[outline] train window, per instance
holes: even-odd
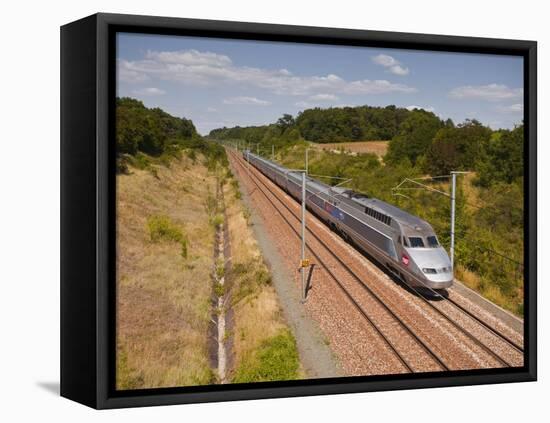
[[[438,240],[437,240],[436,236],[428,236],[427,238],[428,246],[432,248],[435,248],[439,246]]]
[[[407,247],[409,247],[409,245],[406,237],[404,236],[403,235],[402,242],[403,240],[403,245]]]
[[[409,237],[409,241],[411,246],[411,248],[424,248],[424,242],[422,238],[420,237]]]

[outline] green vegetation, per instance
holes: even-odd
[[[369,140],[388,140],[395,136],[401,124],[411,112],[404,108],[399,108],[392,105],[385,107],[374,107],[366,106],[322,109],[318,108],[305,110],[296,117],[296,125],[299,129],[301,136],[306,140],[322,143],[329,142]]]
[[[395,196],[391,189],[407,178],[447,175],[454,170],[469,171],[468,175],[459,176],[456,212],[456,249],[457,277],[499,305],[519,315],[523,314],[523,170],[524,129],[522,124],[511,130],[493,130],[472,119],[456,125],[451,120],[443,121],[432,113],[419,109],[410,111],[389,106],[385,108],[364,107],[303,110],[296,119],[286,114],[277,123],[263,127],[227,128],[211,131],[210,137],[221,139],[261,143],[260,153],[267,157],[271,156],[271,144],[276,145],[277,159],[288,168],[303,168],[305,151],[311,141],[322,142],[342,140],[391,138],[383,163],[373,154],[350,155],[309,149],[309,173],[353,179],[346,185],[353,189],[396,205],[430,222],[436,231],[442,245],[448,249],[450,240],[450,202],[447,198],[425,190],[402,191],[406,196]],[[441,191],[450,192],[448,178],[422,181]],[[299,133],[298,139],[291,140],[289,133]],[[327,184],[341,181],[327,179]]]
[[[278,147],[290,144],[301,139],[321,143],[326,143],[344,141],[356,141],[368,139],[381,140],[387,140],[393,138],[398,132],[401,125],[412,112],[404,108],[398,108],[394,106],[380,107],[361,106],[357,107],[331,108],[327,109],[316,108],[304,110],[295,118],[287,114],[283,115],[276,123],[269,125],[250,127],[219,128],[210,132],[209,138],[225,140],[238,139],[253,143],[259,143],[271,149],[271,143]]]
[[[293,380],[299,378],[299,358],[295,340],[291,332],[287,329],[282,329],[277,335],[264,341],[259,348],[244,358],[241,362],[239,367],[236,371],[233,380],[234,383],[255,382],[284,380]]]
[[[238,288],[234,294],[232,300],[232,306],[246,299],[249,300],[258,295],[261,290],[266,286],[271,285],[271,275],[265,266],[262,260],[258,258],[253,258],[244,264],[239,262],[234,264],[232,270],[232,277],[239,281]]]
[[[213,170],[219,163],[228,164],[224,149],[218,143],[207,141],[198,134],[191,120],[172,116],[159,108],[150,109],[145,107],[142,102],[128,97],[123,98],[117,98],[116,125],[117,169],[118,173],[128,173],[128,165],[141,169],[151,170],[155,174],[153,165],[161,165],[168,166],[171,159],[180,156],[182,150],[186,151],[188,156],[195,162],[198,152],[205,157],[207,167]]]
[[[438,131],[442,126],[442,122],[433,113],[422,110],[414,110],[399,126],[396,134],[391,140],[385,159],[386,163],[397,163],[403,160],[409,160],[414,166],[430,146],[432,140]]]
[[[170,220],[170,218],[166,216],[151,216],[147,222],[150,238],[152,242],[169,241],[178,243],[181,247],[181,253],[182,257],[187,258],[188,252],[188,243],[187,239],[180,228]]]

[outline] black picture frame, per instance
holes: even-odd
[[[97,409],[158,405],[390,390],[529,381],[537,380],[536,306],[537,290],[536,248],[537,232],[536,167],[537,113],[537,42],[512,40],[264,24],[99,13],[61,27],[61,395]],[[118,391],[114,390],[115,235],[114,231],[115,173],[114,136],[115,84],[115,36],[117,32],[202,36],[223,38],[396,48],[423,50],[517,55],[524,57],[525,165],[525,316],[524,320],[525,354],[524,367],[520,368],[342,378],[247,384]]]

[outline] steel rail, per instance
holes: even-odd
[[[513,367],[510,363],[482,342],[468,330],[457,323],[441,310],[434,305],[417,290],[415,290],[421,300],[425,302],[429,306],[482,349],[503,365],[509,367]],[[479,322],[481,326],[517,350],[523,352],[522,348],[507,337],[481,320],[471,313],[467,311],[450,299],[446,298],[450,302],[465,313],[469,317]],[[371,292],[373,291],[336,255],[328,248],[310,228],[307,230],[311,233],[346,269],[364,288]],[[296,218],[297,218],[293,211],[268,188],[266,184],[262,182],[264,186],[273,193],[273,194],[286,209]],[[445,298],[431,288],[427,288],[440,297]],[[388,307],[378,297],[376,298],[382,302],[385,307]],[[411,289],[415,289],[411,285],[407,284]],[[263,173],[255,168],[257,172]],[[389,307],[388,310],[394,314]],[[240,159],[237,154],[238,161]],[[397,315],[397,319],[401,320]],[[372,295],[377,296],[374,293]]]
[[[398,316],[367,286],[363,284],[358,276],[335,254],[331,250],[310,228],[306,228],[315,238],[342,266],[355,280],[357,280],[376,302],[380,304],[429,355],[443,370],[451,370],[448,366],[405,322]],[[351,295],[334,274],[323,262],[316,252],[311,248],[310,244],[306,242],[308,249],[342,290],[345,294],[374,328],[399,358],[402,363],[407,367],[410,372],[415,372],[412,368],[401,355],[391,341],[383,333]],[[262,181],[257,176],[256,178],[296,219],[294,212]],[[262,189],[256,181],[252,181],[276,210],[279,210],[275,204]],[[296,235],[300,236],[288,219],[280,214]],[[237,154],[233,154],[240,167],[245,168]],[[255,173],[260,171],[254,167]]]

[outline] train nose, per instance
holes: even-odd
[[[449,264],[449,266],[429,268],[423,268],[421,269],[425,277],[428,286],[433,289],[442,289],[447,288],[451,286],[453,282],[453,274],[452,269]]]
[[[413,249],[409,250],[412,259],[424,277],[426,286],[433,289],[442,289],[450,287],[453,282],[453,275],[450,260],[445,250],[441,247],[433,249]]]

